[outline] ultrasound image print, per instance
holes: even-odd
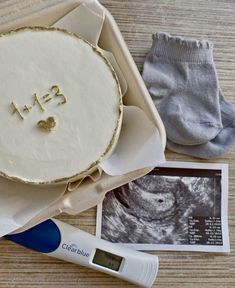
[[[171,168],[156,168],[145,176],[137,180],[111,191],[107,194],[103,203],[101,237],[106,240],[117,243],[174,244],[197,244],[212,245],[210,244],[222,245],[221,235],[218,234],[221,232],[221,170],[193,169]],[[218,233],[217,240],[221,240],[221,242],[214,243],[213,236],[210,231],[211,227],[216,228]]]

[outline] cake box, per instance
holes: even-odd
[[[126,90],[124,104],[127,105],[134,105],[144,111],[148,118],[158,130],[161,141],[159,149],[165,149],[166,141],[166,136],[164,126],[154,105],[142,79],[126,45],[115,21],[107,9],[101,5],[97,0],[93,1],[68,1],[56,2],[46,9],[42,9],[36,12],[32,11],[26,15],[22,13],[21,17],[12,19],[12,21],[2,24],[0,28],[1,33],[24,26],[51,26],[65,15],[82,3],[86,5],[96,13],[102,13],[104,17],[104,21],[98,38],[100,47],[112,53],[121,70],[124,80],[122,84],[122,77],[119,78],[122,90]],[[154,168],[151,166],[120,175],[111,176],[106,173],[101,174],[99,170],[90,175],[82,184],[80,180],[69,183],[63,196],[56,200],[26,223],[19,231],[26,229],[44,220],[57,215],[63,212],[70,214],[77,214],[98,204],[103,200],[105,193],[128,182],[136,179],[146,174]],[[91,40],[97,36],[93,35],[91,30]],[[70,24],[76,26],[76,19],[75,22]],[[124,86],[126,81],[127,87]],[[118,73],[118,66],[116,72]]]

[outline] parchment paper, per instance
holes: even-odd
[[[1,177],[0,180],[0,237],[1,237],[13,231],[27,223],[28,221],[63,195],[66,189],[66,185],[52,186],[43,188],[40,186],[35,186],[22,183],[15,182]]]

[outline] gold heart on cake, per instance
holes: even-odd
[[[37,126],[37,127],[45,132],[51,132],[54,127],[56,126],[56,122],[54,117],[49,117],[45,120],[42,120],[38,121]]]

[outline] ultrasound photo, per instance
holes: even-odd
[[[167,166],[157,167],[148,174],[136,180],[107,193],[102,205],[98,210],[98,217],[101,217],[100,226],[97,230],[101,238],[116,243],[135,244],[134,247],[143,250],[159,249],[172,250],[224,251],[229,249],[228,238],[228,232],[226,228],[227,218],[226,212],[227,208],[222,206],[222,201],[226,205],[226,197],[221,198],[226,192],[226,183],[223,184],[223,180],[226,166],[216,164],[206,165],[207,169],[200,163],[200,168],[189,168],[187,163],[183,166],[181,162],[178,168],[176,163]],[[217,247],[216,250],[210,248]]]

